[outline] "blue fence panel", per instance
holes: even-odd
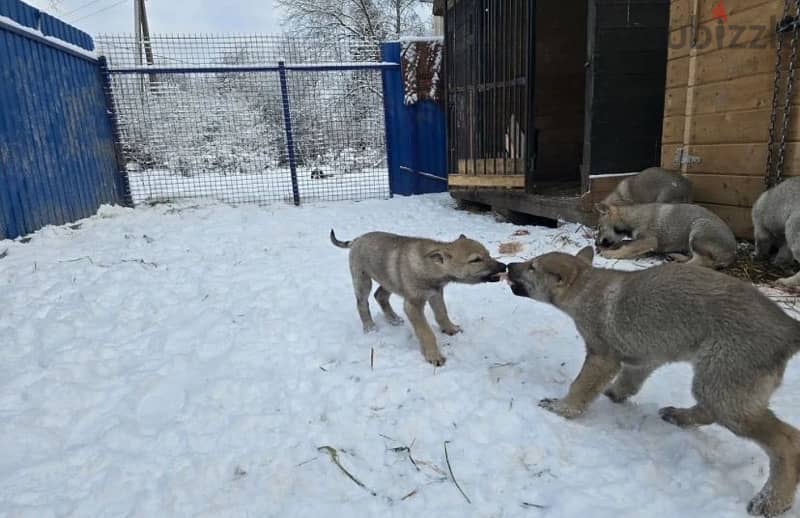
[[[61,224],[92,215],[103,204],[123,203],[126,197],[120,177],[109,109],[103,87],[104,79],[99,62],[89,53],[95,46],[88,35],[18,0],[0,0],[0,14],[24,27],[0,21],[0,239],[12,238],[32,232],[48,224]],[[65,47],[51,38],[69,43],[72,47]]]
[[[446,134],[446,121],[444,111],[435,102],[427,100],[420,101],[408,106],[404,104],[404,91],[401,67],[384,71],[383,80],[387,151],[391,190],[392,194],[407,195],[442,192],[447,191]],[[382,61],[401,63],[401,42],[389,42],[381,45]]]

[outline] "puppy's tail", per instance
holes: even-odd
[[[331,229],[330,234],[330,239],[333,245],[340,248],[347,249],[351,247],[352,241],[339,241],[336,237],[333,229]]]

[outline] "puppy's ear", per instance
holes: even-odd
[[[594,256],[594,249],[590,246],[586,246],[576,254],[577,257],[586,261],[591,264],[593,260]]]
[[[430,252],[426,254],[426,258],[427,258],[438,264],[444,264],[445,260],[450,258],[451,256],[445,252],[437,249]]]
[[[552,276],[556,279],[558,286],[565,287],[572,284],[584,268],[581,261],[558,259],[547,259],[539,261],[539,269]]]
[[[595,204],[595,211],[602,216],[609,214],[610,210],[610,206],[604,202],[600,202],[600,203]]]
[[[468,237],[463,234],[461,234],[458,239],[461,240],[468,239],[466,238]]]

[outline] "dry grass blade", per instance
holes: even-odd
[[[363,483],[355,477],[340,464],[338,457],[338,452],[335,448],[328,446],[321,446],[323,447],[318,447],[318,451],[323,452],[328,454],[334,464],[352,481],[357,485],[366,491],[367,491],[373,496],[377,496],[376,492],[370,489]]]
[[[729,267],[722,271],[734,277],[759,285],[767,285],[778,288],[780,288],[774,284],[777,279],[789,276],[794,273],[791,268],[774,265],[768,262],[757,260],[753,257],[754,247],[748,243],[741,243],[737,249],[736,261]]]
[[[418,489],[414,489],[401,498],[401,501],[403,501],[417,494]]]
[[[469,498],[462,489],[458,483],[454,475],[449,458],[447,447],[448,441],[444,441],[444,450],[446,462],[451,479],[456,487],[468,503],[471,504],[471,500]]]
[[[4,251],[0,253],[0,259],[2,259],[8,256],[8,249],[5,249]]]
[[[546,509],[546,506],[541,505],[527,502],[521,502],[521,507],[525,508]]]

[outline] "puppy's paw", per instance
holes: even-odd
[[[619,250],[613,249],[602,249],[599,253],[600,256],[607,259],[622,259],[621,255]]]
[[[613,402],[619,404],[624,403],[629,397],[628,395],[624,394],[620,391],[614,387],[609,387],[604,393],[605,396],[609,398]]]
[[[770,488],[766,487],[751,499],[747,506],[747,511],[749,515],[756,516],[773,517],[783,514],[791,508],[793,502],[791,498],[779,498]]]
[[[541,407],[551,412],[568,419],[574,418],[579,416],[583,413],[583,409],[578,409],[565,404],[561,399],[548,399],[541,399],[538,404]]]
[[[444,365],[447,359],[437,350],[435,351],[425,352],[424,355],[426,360],[433,365],[437,367],[440,367]]]
[[[682,428],[689,428],[697,425],[697,424],[692,416],[690,409],[671,407],[662,407],[658,412],[660,416],[664,421]]]
[[[395,326],[400,326],[404,324],[404,319],[398,316],[394,316],[396,317],[387,317],[387,320],[390,325]]]
[[[364,334],[368,334],[377,331],[377,327],[374,322],[370,323],[363,324],[363,330]]]
[[[453,324],[452,326],[444,327],[441,329],[444,334],[452,336],[457,334],[463,332],[463,330],[460,326]]]

